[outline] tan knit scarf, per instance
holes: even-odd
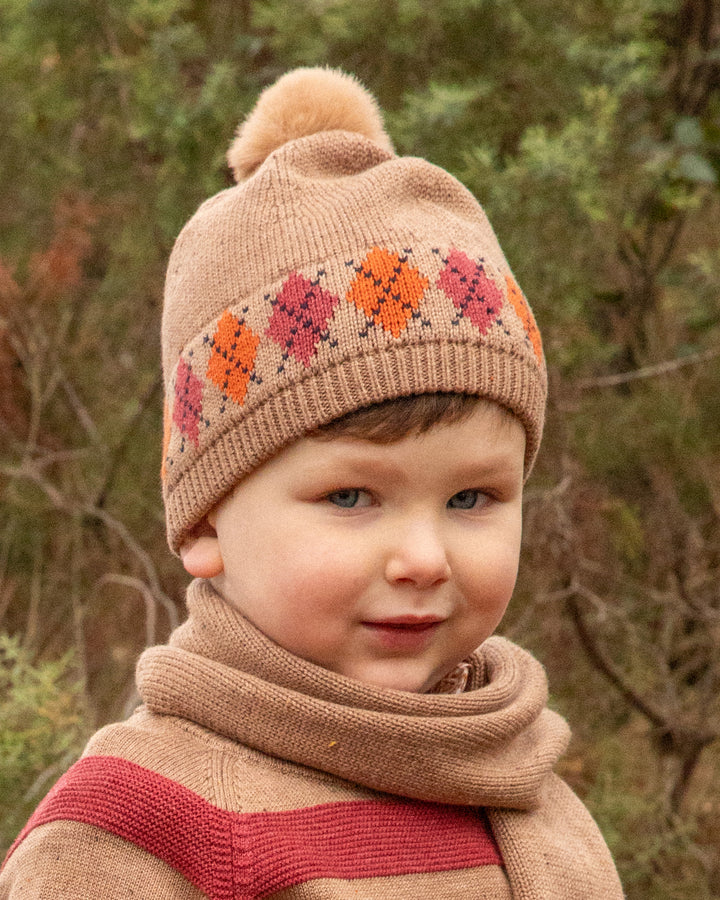
[[[547,687],[543,668],[532,656],[502,638],[490,638],[475,652],[467,691],[460,694],[415,694],[376,688],[326,670],[290,654],[264,636],[220,597],[208,581],[195,581],[188,590],[189,619],[171,638],[170,645],[147,650],[138,664],[138,688],[145,703],[155,712],[183,717],[268,755],[315,768],[370,789],[427,801],[485,807],[503,855],[514,897],[530,900],[567,900],[621,898],[623,894],[607,849],[586,809],[551,770],[568,743],[569,731],[563,720],[546,707]]]

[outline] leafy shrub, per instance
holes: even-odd
[[[50,785],[73,760],[81,750],[87,731],[81,686],[75,674],[72,654],[68,653],[58,659],[37,662],[16,637],[0,632],[0,720],[3,724],[0,734],[0,794],[3,798],[4,816],[0,824],[0,847],[7,848]]]

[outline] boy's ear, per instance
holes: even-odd
[[[213,578],[223,573],[224,567],[216,532],[209,515],[180,548],[180,555],[184,567],[190,575],[200,578]]]

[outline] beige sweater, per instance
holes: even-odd
[[[474,655],[466,693],[419,695],[378,689],[321,669],[282,650],[231,609],[206,582],[196,581],[189,590],[190,617],[165,646],[148,649],[138,665],[138,688],[145,704],[126,722],[106,727],[92,739],[81,761],[53,788],[14,847],[0,876],[0,900],[103,898],[289,898],[486,898],[490,900],[619,900],[623,893],[604,841],[583,805],[551,770],[569,738],[564,722],[547,708],[544,670],[531,656],[502,638],[490,638]]]

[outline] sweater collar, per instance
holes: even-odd
[[[138,665],[138,687],[145,704],[156,713],[182,717],[269,755],[327,772],[370,789],[435,802],[531,810],[540,803],[544,782],[567,744],[568,730],[562,718],[547,709],[547,685],[543,668],[533,657],[503,638],[491,637],[471,656],[468,689],[461,694],[418,694],[376,688],[321,668],[280,648],[225,602],[208,581],[194,581],[188,591],[189,620],[172,634],[169,645],[146,650]]]

